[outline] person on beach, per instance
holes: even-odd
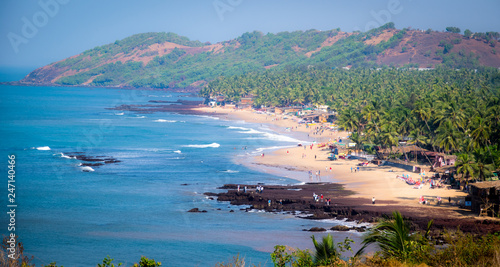
[[[247,186],[244,186],[244,192],[245,194],[247,190]]]
[[[237,192],[240,192],[240,185],[238,185],[237,188]]]
[[[375,202],[375,197],[372,197],[372,203],[374,206]]]
[[[271,205],[271,200],[269,198],[268,203],[269,208]]]
[[[324,198],[323,194],[320,195],[321,202],[323,202]]]
[[[353,169],[351,165],[351,174],[353,171]]]

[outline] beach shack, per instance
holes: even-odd
[[[500,181],[486,181],[484,182],[470,183],[471,188],[470,192],[471,202],[471,210],[480,216],[493,216],[495,217],[499,215],[500,199]]]
[[[242,97],[240,100],[240,104],[245,105],[253,105],[253,98],[251,97]]]
[[[449,166],[454,165],[457,157],[456,155],[449,155],[442,153],[439,153],[435,154],[434,164],[432,165],[436,168],[438,167]]]

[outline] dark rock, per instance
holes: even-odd
[[[236,212],[234,210],[230,210],[229,212]]]
[[[314,232],[323,232],[327,230],[325,228],[317,227],[313,227],[311,228],[307,231]]]
[[[349,231],[350,229],[349,227],[342,225],[338,225],[331,227],[330,230],[337,231]]]
[[[204,210],[199,210],[198,208],[194,208],[192,209],[191,209],[187,212],[200,213],[205,213],[208,211]]]

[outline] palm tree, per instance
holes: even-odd
[[[452,126],[452,122],[446,121],[441,123],[439,127],[435,130],[437,134],[433,144],[442,149],[446,152],[451,152],[460,150],[460,141],[462,141],[462,133]]]
[[[363,138],[358,132],[354,132],[350,135],[349,139],[356,144],[355,148],[357,151],[361,149],[362,149],[363,142]]]
[[[378,244],[383,254],[387,257],[395,257],[401,260],[408,251],[408,244],[411,240],[409,224],[405,222],[402,215],[398,211],[394,211],[393,214],[394,220],[386,220],[379,223],[374,227],[370,231],[365,237],[362,243],[363,245],[362,250],[371,244]]]
[[[377,244],[380,248],[385,257],[393,257],[405,261],[410,257],[412,250],[415,246],[411,243],[417,240],[415,238],[411,233],[409,223],[406,222],[400,212],[394,211],[392,220],[385,220],[380,222],[369,231],[362,242],[363,246],[356,254],[357,257],[362,254],[367,246],[371,244]],[[428,224],[426,234],[428,234],[432,223],[432,219]]]
[[[329,265],[335,262],[341,256],[334,243],[332,236],[329,234],[326,236],[324,236],[321,243],[317,242],[314,236],[315,235],[311,236],[316,251],[314,257],[314,263],[317,265]]]
[[[475,149],[473,153],[475,160],[475,176],[480,180],[484,181],[487,177],[491,177],[494,169],[494,159],[492,159],[491,155],[490,157],[491,153],[486,152],[487,148],[483,148],[479,147],[481,148]]]
[[[349,131],[353,132],[358,130],[359,126],[359,120],[358,116],[355,112],[350,109],[347,109],[343,111],[339,117],[338,124],[346,130]]]
[[[471,136],[474,142],[473,141],[474,148],[476,148],[487,145],[491,131],[485,119],[480,117],[475,117],[473,120],[473,127],[474,127],[471,133]]]
[[[455,161],[455,166],[457,169],[457,174],[462,173],[465,180],[468,185],[468,183],[469,177],[475,173],[475,164],[473,160],[469,155],[469,154],[464,153],[459,155],[458,155],[456,163]]]

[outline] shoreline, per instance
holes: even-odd
[[[248,161],[242,159],[235,162],[256,170],[297,180],[298,184],[290,186],[312,183],[333,183],[341,185],[346,190],[354,193],[348,197],[325,196],[325,198],[331,198],[333,202],[338,201],[342,203],[344,209],[352,209],[356,210],[355,214],[365,214],[379,218],[391,214],[394,210],[398,210],[404,215],[423,228],[429,220],[434,219],[435,224],[438,228],[455,229],[460,226],[462,230],[478,234],[500,231],[500,221],[494,218],[486,217],[476,217],[471,211],[459,208],[455,203],[463,200],[467,194],[459,190],[442,188],[431,189],[429,185],[425,184],[420,189],[416,189],[397,178],[400,174],[410,175],[416,179],[420,175],[390,166],[378,166],[370,163],[366,166],[357,166],[362,160],[339,159],[334,161],[327,160],[330,151],[318,147],[318,143],[337,138],[345,140],[347,136],[347,132],[330,132],[326,131],[318,135],[311,134],[312,127],[307,128],[303,125],[300,125],[291,119],[283,119],[282,116],[259,114],[253,111],[229,109],[218,107],[197,107],[196,110],[210,116],[215,116],[229,120],[240,120],[250,123],[259,123],[268,125],[276,133],[294,137],[299,136],[309,137],[307,145],[272,150],[263,156],[254,156]],[[228,193],[222,193],[229,197],[226,201],[239,205],[255,205],[250,199],[231,200],[232,189],[228,186]],[[419,200],[422,195],[430,204],[424,205],[420,204]],[[480,230],[477,226],[478,223],[491,225]],[[437,197],[442,198],[442,204],[438,206]],[[346,218],[357,220],[355,215]],[[312,171],[312,178],[307,172]],[[266,206],[260,208],[266,211]],[[376,201],[372,204],[373,196]],[[283,176],[283,172],[290,175]],[[278,199],[268,197],[274,201]],[[284,129],[293,129],[291,132]],[[361,219],[366,221],[366,216]]]
[[[416,189],[397,178],[398,175],[406,174],[416,179],[420,178],[419,174],[409,172],[403,169],[389,166],[378,166],[370,163],[366,166],[357,166],[364,160],[352,159],[339,159],[331,162],[328,158],[330,151],[326,148],[317,147],[319,142],[326,142],[330,139],[339,137],[345,141],[348,134],[344,132],[336,132],[334,133],[324,133],[318,136],[312,136],[301,146],[291,146],[287,148],[274,149],[262,156],[255,156],[248,162],[237,161],[253,169],[261,170],[263,166],[269,168],[300,172],[295,179],[302,183],[315,182],[330,182],[343,184],[347,189],[355,192],[357,197],[370,198],[374,197],[378,200],[394,201],[400,204],[421,207],[422,205],[418,203],[421,196],[431,201],[435,201],[438,196],[445,200],[451,197],[452,202],[463,199],[467,194],[458,190],[442,188],[430,189],[428,185],[424,185],[421,189]],[[290,132],[284,132],[284,128],[299,127],[292,132],[297,136],[297,132],[304,137],[311,131],[291,120],[271,120],[265,115],[246,110],[229,110],[220,107],[216,108],[202,107],[195,110],[230,120],[242,120],[249,123],[258,123],[272,125],[271,129],[276,127],[278,134],[290,136]],[[312,179],[307,173],[312,170]]]

